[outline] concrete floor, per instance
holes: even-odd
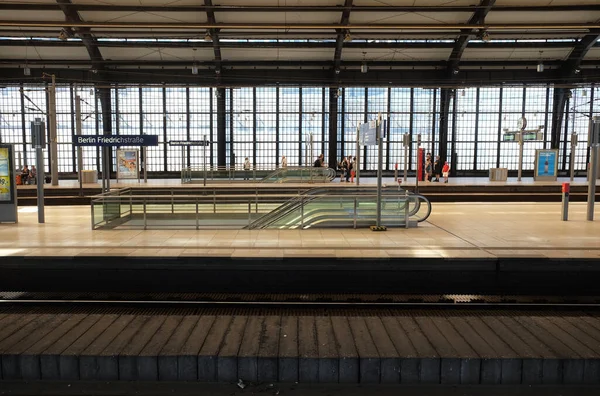
[[[0,256],[66,256],[91,255],[172,256],[279,257],[429,257],[460,258],[509,257],[600,258],[600,207],[596,207],[596,222],[586,222],[586,203],[572,203],[570,207],[570,221],[560,222],[560,204],[550,203],[436,203],[429,220],[414,229],[390,229],[386,232],[373,232],[367,229],[256,230],[121,230],[91,231],[90,208],[86,206],[60,207],[46,207],[46,223],[37,224],[37,207],[20,207],[18,224],[0,224]]]

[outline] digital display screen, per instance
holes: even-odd
[[[538,140],[537,137],[537,133],[535,132],[529,132],[527,133],[523,133],[523,141],[533,141]]]
[[[512,142],[512,141],[516,141],[516,134],[512,133],[505,133],[503,136],[503,141]]]
[[[11,154],[9,148],[5,147],[0,147],[0,202],[11,202],[11,191],[12,185],[10,163],[10,156]]]

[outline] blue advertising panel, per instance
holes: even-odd
[[[557,153],[555,150],[537,150],[537,176],[542,177],[556,177]]]
[[[131,135],[127,136],[107,135],[80,135],[78,136],[73,136],[73,145],[76,146],[158,146],[158,136],[154,135]]]

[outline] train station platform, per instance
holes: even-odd
[[[569,222],[560,222],[560,205],[551,203],[500,204],[496,203],[435,203],[430,218],[416,229],[393,229],[378,233],[363,229],[251,230],[91,230],[90,207],[46,207],[46,224],[38,224],[36,207],[20,207],[18,224],[0,225],[0,289],[5,290],[49,290],[60,286],[61,290],[181,291],[296,292],[367,292],[507,294],[530,293],[594,294],[600,275],[600,221],[585,221],[586,206],[582,203],[571,203]]]
[[[451,178],[449,183],[427,182],[418,182],[419,193],[426,195],[431,202],[561,202],[561,186],[563,182],[571,182],[571,200],[581,202],[587,200],[587,182],[585,178],[577,178],[572,182],[567,178],[559,178],[556,182],[542,181],[535,181],[531,178],[523,178],[521,182],[514,178],[510,178],[506,181],[491,181],[484,177],[463,177],[459,178]],[[101,194],[101,183],[83,184],[81,190],[76,180],[59,180],[59,186],[45,185],[45,201],[47,205],[89,205],[92,196]],[[357,184],[340,182],[339,176],[331,183],[258,183],[240,180],[230,181],[215,181],[207,184],[206,189],[238,190],[243,189],[291,190],[302,191],[317,187],[349,188]],[[150,179],[146,182],[134,180],[112,180],[110,185],[111,189],[127,188],[140,189],[190,189],[201,191],[206,188],[201,184],[182,184],[179,179]],[[36,185],[18,186],[18,200],[20,206],[33,206],[37,204]],[[401,180],[401,186],[411,191],[417,189],[414,176],[405,182]],[[376,178],[366,177],[360,180],[360,186],[377,186]],[[392,177],[383,177],[383,183],[387,186],[398,186],[398,182]],[[600,200],[600,182],[597,187],[596,197]]]
[[[0,310],[0,352],[2,380],[123,381],[187,381],[239,383],[244,386],[255,383],[359,383],[473,385],[600,384],[600,318],[597,314],[578,311],[565,313],[497,311],[444,311],[354,310],[318,312],[313,311],[174,308],[170,309],[94,308],[31,308],[22,314],[3,306]]]

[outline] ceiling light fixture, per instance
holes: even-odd
[[[207,30],[205,34],[204,39],[206,41],[212,41],[212,37],[209,31]]]
[[[66,41],[68,38],[69,37],[65,29],[62,29],[59,33],[58,38],[62,41]]]
[[[23,70],[25,76],[30,76],[31,74],[31,70],[26,64]]]
[[[490,36],[488,32],[484,30],[481,34],[480,36],[481,40],[485,42],[489,42],[491,40]]]
[[[368,71],[368,67],[366,61],[366,52],[363,52],[363,61],[361,65],[361,73],[367,73]]]
[[[542,59],[542,57],[543,51],[539,51],[539,59],[540,57],[537,67],[537,71],[538,73],[542,73],[544,70],[544,65]]]
[[[352,39],[351,35],[349,31],[346,31],[345,35],[344,36],[343,41],[346,42],[352,41]]]
[[[452,72],[455,76],[456,75],[459,73],[459,69],[457,68],[453,68]]]

